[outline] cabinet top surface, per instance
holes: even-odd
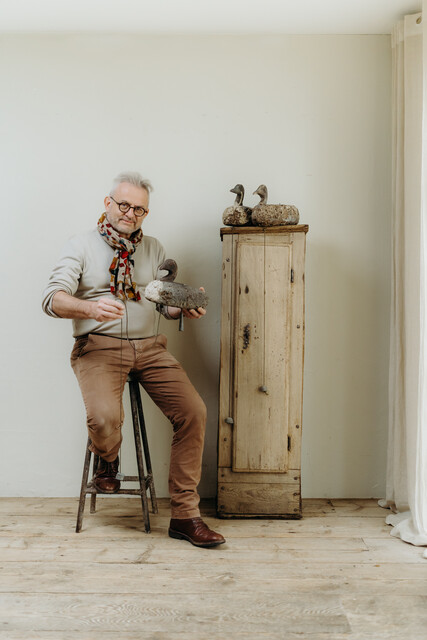
[[[302,232],[307,233],[309,229],[308,225],[299,224],[301,225],[290,225],[276,226],[264,227],[256,226],[222,227],[220,230],[221,239],[224,235],[231,234],[262,234],[266,233],[271,234],[288,234]]]

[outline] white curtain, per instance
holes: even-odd
[[[392,36],[393,86],[393,245],[389,399],[389,432],[386,499],[379,502],[383,506],[388,507],[394,512],[386,518],[386,523],[394,525],[391,534],[415,545],[427,545],[427,206],[427,142],[427,103],[423,89],[423,76],[427,71],[427,64],[423,65],[427,49],[426,23],[421,14],[407,16],[395,26]]]

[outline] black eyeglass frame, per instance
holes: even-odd
[[[126,213],[131,209],[133,209],[134,215],[137,217],[142,217],[148,213],[148,210],[141,206],[134,206],[130,205],[127,201],[118,202],[110,195],[109,197],[116,203],[119,209],[122,213]],[[137,213],[137,209],[142,211],[142,213]]]

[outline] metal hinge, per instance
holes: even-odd
[[[291,283],[294,283],[294,271],[291,267],[291,280],[290,278]]]
[[[291,451],[291,436],[288,435],[288,451]]]

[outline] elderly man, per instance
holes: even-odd
[[[93,231],[71,237],[52,273],[43,297],[43,309],[49,316],[73,319],[75,343],[71,356],[71,364],[79,383],[87,413],[87,424],[93,452],[101,457],[100,464],[96,473],[95,484],[99,492],[114,493],[121,487],[117,477],[123,418],[122,394],[129,371],[137,375],[141,384],[172,423],[174,433],[172,443],[169,476],[169,490],[171,498],[171,516],[169,536],[184,539],[199,547],[210,547],[226,542],[222,536],[208,528],[200,517],[197,487],[200,480],[206,416],[205,405],[179,363],[166,349],[166,336],[156,334],[156,307],[140,293],[148,282],[158,277],[158,268],[165,258],[165,251],[157,239],[143,235],[141,226],[149,211],[150,183],[137,173],[121,173],[115,180],[109,195],[104,198],[105,210]],[[159,306],[157,310],[170,320],[180,317],[181,308]],[[206,313],[203,308],[182,311],[187,318],[200,319]]]

